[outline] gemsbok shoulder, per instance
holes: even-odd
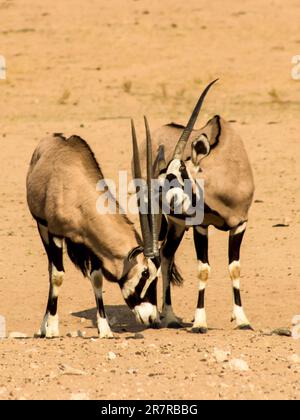
[[[162,325],[171,328],[180,328],[180,322],[173,312],[171,297],[171,279],[170,275],[176,252],[184,236],[185,231],[192,226],[186,222],[192,216],[187,210],[195,204],[203,207],[203,220],[193,225],[194,241],[198,261],[199,289],[198,301],[193,328],[193,332],[200,333],[206,333],[208,328],[205,307],[205,290],[211,269],[209,264],[208,247],[208,230],[210,226],[229,233],[229,270],[233,288],[234,304],[232,320],[236,321],[238,329],[252,329],[243,309],[240,290],[240,250],[247,225],[249,210],[253,200],[254,190],[254,183],[252,171],[242,140],[229,123],[219,116],[213,118],[201,129],[193,130],[204,100],[214,80],[203,92],[186,127],[173,123],[162,127],[153,133],[152,143],[155,154],[153,169],[154,178],[160,178],[163,184],[168,182],[165,192],[166,199],[169,204],[170,213],[163,216],[160,229],[161,251],[161,267],[163,279],[163,298]],[[197,180],[204,182],[204,202],[197,201],[196,194],[198,186]],[[186,194],[184,187],[186,182],[190,183],[192,194]],[[146,153],[143,147],[140,154],[145,157]],[[186,147],[189,141],[191,145],[190,151]],[[175,207],[181,209],[181,213],[175,211]],[[144,160],[141,166],[145,167]]]
[[[40,331],[40,336],[50,338],[59,336],[59,323],[57,311],[58,295],[64,279],[63,250],[65,245],[71,260],[92,283],[97,305],[97,322],[100,338],[111,338],[113,335],[106,317],[102,295],[103,278],[120,285],[124,299],[139,321],[147,326],[157,326],[159,322],[156,291],[159,260],[154,251],[157,246],[157,239],[151,228],[147,215],[140,214],[143,241],[132,224],[120,211],[115,214],[101,214],[97,211],[96,204],[101,192],[97,191],[96,186],[99,181],[104,179],[101,169],[89,145],[77,135],[66,138],[60,134],[55,134],[42,140],[37,147],[32,157],[27,177],[27,199],[30,211],[37,224],[39,233],[48,257],[50,286],[47,307]],[[115,197],[111,196],[111,200],[118,206]]]

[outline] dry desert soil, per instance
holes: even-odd
[[[300,4],[298,0],[247,0],[240,2],[229,0],[162,0],[98,0],[28,1],[2,0],[0,4],[0,54],[6,58],[6,80],[0,80],[0,150],[1,166],[0,189],[0,314],[6,318],[7,331],[26,333],[27,339],[0,339],[0,399],[300,399],[300,340],[269,334],[276,328],[292,328],[292,319],[300,313],[300,228],[299,149],[300,81],[292,79],[292,57],[300,54]],[[253,166],[256,185],[255,202],[251,210],[248,230],[242,251],[244,305],[255,332],[236,331],[231,323],[232,295],[227,266],[227,235],[212,229],[210,233],[210,254],[212,273],[207,292],[207,308],[210,330],[206,336],[190,334],[190,327],[197,300],[197,265],[191,232],[186,235],[177,257],[177,262],[185,279],[184,287],[173,289],[175,311],[188,326],[180,330],[142,330],[126,307],[117,285],[106,283],[104,297],[115,334],[115,340],[97,340],[94,298],[90,285],[66,258],[66,277],[59,304],[61,338],[52,340],[34,339],[44,312],[48,291],[47,260],[35,226],[26,205],[25,178],[32,152],[45,133],[59,132],[82,135],[92,147],[107,178],[117,179],[119,170],[129,170],[131,153],[129,116],[135,118],[140,138],[143,133],[142,116],[147,113],[153,129],[172,120],[185,124],[201,89],[215,77],[221,78],[207,98],[199,126],[217,113],[230,120],[243,138]],[[232,359],[240,359],[248,365],[248,371],[235,370]],[[67,337],[68,333],[79,331],[85,333],[84,337]],[[220,351],[230,354],[219,361]]]

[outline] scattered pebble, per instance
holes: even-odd
[[[232,359],[229,363],[230,368],[235,371],[245,372],[249,371],[249,366],[247,362],[241,359]]]
[[[228,362],[229,358],[229,357],[231,354],[231,352],[227,351],[219,350],[221,349],[214,348],[213,356],[215,359],[217,363],[221,363]]]
[[[272,335],[282,336],[286,337],[290,337],[292,336],[292,332],[287,328],[280,328],[276,329],[272,331]]]
[[[288,361],[292,363],[293,364],[300,364],[300,356],[296,354],[294,354],[288,358]]]
[[[0,387],[0,397],[5,395],[6,393],[7,395],[7,391],[8,392],[6,387]]]
[[[13,332],[9,333],[9,334],[8,338],[15,339],[27,338],[27,335],[25,333],[17,332]]]
[[[72,393],[70,399],[71,400],[80,400],[78,401],[84,400],[88,400],[90,399],[87,393]]]
[[[125,372],[128,373],[126,374],[133,375],[138,373],[138,371],[139,370],[135,369],[131,368],[133,369],[129,369]]]
[[[88,375],[87,374],[87,373],[81,370],[77,369],[74,368],[68,365],[64,364],[62,365],[60,365],[61,374],[64,375],[84,376]]]
[[[109,352],[107,356],[108,360],[109,360],[111,361],[116,359],[117,357],[117,355],[113,352]]]

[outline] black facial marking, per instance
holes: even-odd
[[[197,154],[198,155],[206,155],[208,152],[207,146],[203,141],[199,140],[200,141],[195,142],[193,146],[195,151]]]
[[[240,290],[236,288],[233,288],[234,296],[234,301],[237,306],[242,307],[242,303]]]

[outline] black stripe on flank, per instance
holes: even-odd
[[[234,295],[234,299],[235,305],[240,306],[238,307],[242,307],[242,303],[240,290],[236,288],[233,288]]]

